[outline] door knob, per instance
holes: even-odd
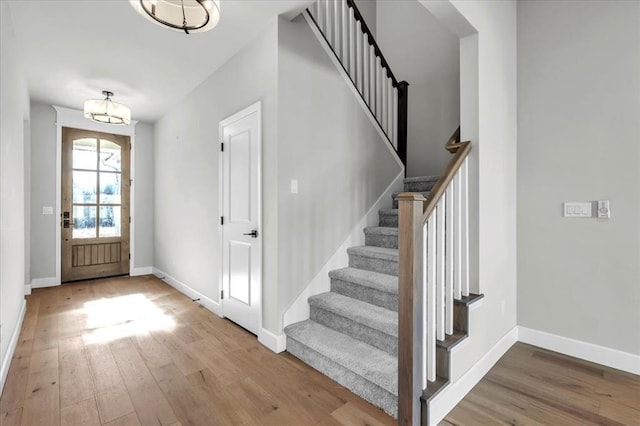
[[[258,236],[258,232],[257,230],[253,230],[249,233],[245,233],[242,235],[246,235],[249,236],[253,238],[257,238]]]

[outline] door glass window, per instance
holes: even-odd
[[[81,138],[73,141],[73,170],[72,177],[73,199],[73,239],[85,238],[116,237],[121,236],[122,170],[121,163],[122,155],[120,145],[107,139],[91,138]]]

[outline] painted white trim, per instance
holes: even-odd
[[[336,56],[320,31],[314,23],[312,18],[307,10],[305,10],[302,15],[325,51],[336,68],[347,84],[365,113],[383,140],[385,145],[388,149],[398,164],[404,171],[404,166],[398,154],[394,149],[392,145],[381,126],[365,102],[342,65]]]
[[[457,381],[447,386],[439,394],[435,396],[429,407],[429,420],[428,424],[438,424],[466,395],[487,373],[509,349],[514,344],[518,341],[518,327],[514,327],[506,334],[477,362]]]
[[[403,187],[404,169],[396,177],[385,190],[362,218],[357,223],[343,242],[336,250],[307,286],[302,291],[293,303],[288,307],[283,316],[283,327],[301,321],[308,319],[310,314],[308,299],[311,296],[325,292],[330,291],[330,279],[328,275],[329,271],[342,268],[348,266],[348,259],[347,248],[364,244],[364,236],[363,229],[368,226],[376,226],[378,223],[378,211],[383,208],[390,208],[392,202],[391,195],[395,192],[401,191]]]
[[[153,267],[153,274],[157,277],[171,286],[181,293],[193,300],[198,299],[197,303],[201,305],[218,316],[222,316],[221,308],[219,303],[211,299],[190,287],[189,286],[157,268]]]
[[[2,393],[9,370],[12,358],[15,352],[19,338],[22,326],[26,312],[26,300],[24,300],[19,314],[18,319],[16,326],[13,331],[7,350],[3,359],[2,360],[2,364],[0,370],[0,394]]]
[[[45,278],[36,278],[31,280],[31,284],[30,285],[31,289],[38,288],[43,288],[48,287],[59,286],[60,284],[60,280],[56,277],[47,277]]]
[[[628,372],[633,374],[640,375],[640,355],[630,353],[582,341],[537,330],[521,326],[518,326],[519,341],[542,348],[606,366]]]
[[[130,125],[111,125],[97,122],[84,118],[83,111],[59,106],[52,105],[56,113],[56,213],[56,218],[61,218],[62,167],[62,127],[66,127],[129,136],[131,145],[130,162],[130,177],[132,180],[135,175],[135,127],[138,121],[132,119]],[[130,191],[130,213],[131,219],[129,240],[131,257],[130,264],[130,275],[132,274],[134,262],[134,249],[135,245],[134,222],[135,199],[134,198],[134,187],[132,183]],[[56,274],[55,278],[56,282],[51,285],[61,285],[61,227],[58,223],[56,227],[55,254],[56,252]]]
[[[31,295],[32,290],[32,286],[29,284],[25,284],[25,293],[23,294],[27,295]]]
[[[154,269],[151,265],[146,267],[142,267],[132,268],[131,273],[130,271],[130,276],[136,276],[149,275],[154,273],[153,270]]]
[[[284,334],[276,335],[265,329],[261,328],[258,335],[258,341],[265,346],[271,350],[276,353],[280,353],[286,350],[286,337]]]

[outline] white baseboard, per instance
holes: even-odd
[[[276,353],[280,353],[286,350],[286,337],[284,334],[276,335],[265,329],[261,328],[258,335],[258,341],[265,346],[271,350]]]
[[[359,246],[364,244],[364,236],[363,229],[368,226],[376,226],[378,223],[378,211],[383,208],[389,208],[392,202],[391,195],[395,192],[401,191],[403,187],[404,171],[401,171],[389,185],[363,217],[357,223],[346,238],[312,280],[304,289],[292,304],[288,307],[283,316],[283,327],[301,321],[308,319],[310,315],[310,310],[308,302],[308,297],[318,294],[329,291],[330,287],[329,271],[342,268],[348,266],[348,259],[347,248],[354,246]]]
[[[132,268],[130,272],[130,276],[137,276],[148,275],[153,274],[153,269],[155,269],[151,266],[147,266],[149,267],[142,267]]]
[[[448,386],[439,394],[435,396],[429,407],[429,424],[438,424],[466,395],[486,374],[518,339],[518,327],[514,327],[506,334],[475,364],[458,380]]]
[[[31,284],[30,287],[33,288],[42,288],[49,287],[58,286],[61,284],[57,279],[56,277],[48,277],[44,278],[36,278],[31,280]]]
[[[210,311],[219,316],[222,316],[222,314],[219,303],[211,299],[162,271],[154,267],[153,266],[152,271],[154,275],[194,301],[200,299],[196,302],[203,306]]]
[[[7,350],[1,364],[0,373],[0,394],[2,393],[9,370],[12,358],[15,352],[26,312],[26,302],[24,299],[21,308],[16,326],[13,331]]]
[[[519,341],[542,348],[606,366],[628,372],[633,374],[640,375],[640,356],[610,348],[586,342],[520,326],[518,326]]]
[[[30,284],[25,284],[25,293],[23,294],[27,295],[31,295],[32,287]]]

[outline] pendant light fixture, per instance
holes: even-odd
[[[130,124],[131,118],[131,112],[128,106],[111,101],[111,97],[115,94],[109,91],[102,91],[103,95],[105,95],[105,99],[86,100],[84,104],[84,116],[88,119],[103,123],[112,124]]]
[[[164,27],[189,34],[189,33],[204,32],[210,30],[216,26],[220,17],[220,0],[130,0],[130,4],[142,15],[153,22]]]

